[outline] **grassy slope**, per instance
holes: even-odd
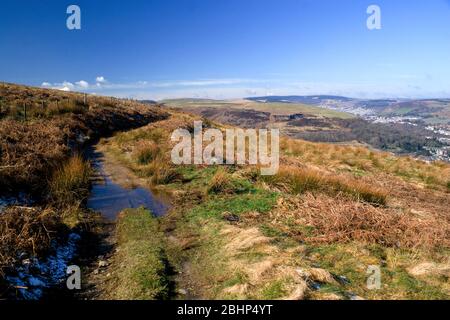
[[[161,229],[170,235],[166,250],[170,261],[181,274],[178,284],[179,288],[188,290],[190,296],[205,298],[304,299],[347,299],[357,295],[373,299],[448,299],[448,269],[449,222],[446,214],[449,203],[448,186],[450,179],[450,166],[444,163],[428,164],[407,158],[398,158],[389,154],[373,152],[364,148],[310,143],[286,139],[282,141],[283,165],[279,175],[269,179],[261,179],[256,169],[231,166],[226,168],[195,166],[176,167],[169,165],[170,144],[165,142],[174,128],[189,127],[193,120],[192,116],[173,113],[170,120],[118,135],[107,144],[110,153],[158,188],[173,194],[175,205],[169,216],[161,218]],[[366,270],[369,265],[379,265],[382,269],[382,289],[373,291],[366,288]],[[284,172],[295,172],[299,171],[293,175],[283,176]],[[381,196],[383,202],[370,203]],[[336,184],[349,186],[336,189]]]
[[[235,102],[234,101],[214,100],[179,99],[167,100],[160,101],[170,107],[181,108],[221,108],[225,107],[239,109],[251,109],[263,112],[267,112],[278,115],[288,115],[297,113],[301,113],[309,115],[330,118],[338,118],[345,119],[354,118],[354,116],[350,114],[303,104],[291,103],[263,103],[248,101],[247,100]]]
[[[96,216],[87,210],[84,205],[89,192],[91,170],[90,164],[81,157],[76,155],[76,147],[83,147],[83,137],[97,138],[118,130],[134,128],[165,117],[164,113],[157,108],[132,101],[92,96],[88,96],[85,102],[83,94],[58,91],[0,83],[0,196],[13,196],[20,192],[30,192],[36,201],[28,208],[11,206],[2,211],[0,217],[0,292],[4,292],[2,285],[2,271],[17,262],[17,253],[41,256],[51,250],[51,240],[62,239],[71,231],[80,231],[90,227]],[[27,106],[26,118],[23,105]]]

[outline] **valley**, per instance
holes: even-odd
[[[426,161],[450,161],[450,102],[446,100],[424,100],[416,101],[390,100],[363,100],[332,96],[289,96],[281,97],[259,97],[236,101],[192,100],[187,99],[160,101],[165,105],[199,114],[209,119],[221,122],[244,127],[273,127],[280,128],[285,135],[314,142],[349,143],[364,144],[380,150],[406,155],[411,155]]]

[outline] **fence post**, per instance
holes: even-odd
[[[26,123],[27,120],[27,107],[26,103],[23,104],[24,110],[24,119]]]
[[[84,103],[85,107],[87,104],[87,95],[88,94],[84,93]]]

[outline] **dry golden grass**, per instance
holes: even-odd
[[[0,212],[0,268],[9,267],[16,262],[18,252],[30,255],[41,255],[49,249],[51,240],[67,235],[70,229],[81,225],[86,229],[91,221],[85,214],[82,204],[88,194],[90,167],[81,157],[70,158],[71,151],[84,146],[87,137],[97,138],[110,134],[115,131],[134,128],[145,125],[151,122],[167,118],[168,114],[155,107],[128,100],[89,96],[85,104],[83,94],[41,89],[0,83],[0,196],[24,192],[31,194],[46,210],[39,207],[33,208],[9,207]]]
[[[360,171],[376,175],[380,173],[388,173],[409,181],[421,183],[447,191],[450,180],[450,165],[443,162],[438,162],[428,163],[408,157],[402,157],[393,155],[385,152],[371,151],[370,149],[360,146],[353,146],[337,145],[321,143],[312,143],[306,141],[282,138],[280,147],[284,155],[290,157],[294,158],[304,163],[325,167],[329,170],[339,171],[360,172]]]
[[[0,119],[4,117],[16,120],[25,120],[25,111],[24,106],[26,106],[27,120],[37,119],[60,118],[66,115],[89,113],[98,109],[109,109],[113,110],[119,108],[127,110],[140,109],[141,113],[148,109],[152,109],[151,106],[133,100],[121,99],[92,95],[85,95],[84,93],[70,92],[65,92],[58,90],[47,89],[4,83],[0,83]]]
[[[81,201],[88,197],[89,191],[90,177],[92,173],[92,170],[89,162],[83,159],[81,156],[77,155],[70,158],[63,166],[56,170],[50,182],[50,193],[53,203],[61,207],[65,206],[68,204],[72,204],[77,201]]]
[[[296,238],[314,243],[334,243],[356,241],[371,244],[378,244],[389,247],[414,248],[418,247],[427,248],[448,248],[450,244],[450,224],[444,220],[440,220],[432,216],[425,217],[420,219],[407,212],[382,208],[376,208],[370,205],[336,197],[332,198],[324,195],[315,196],[311,194],[307,194],[300,198],[291,198],[280,201],[278,208],[273,214],[275,221],[279,222],[282,229]],[[290,219],[290,224],[285,223]]]
[[[331,195],[337,195],[341,194],[350,197],[355,200],[380,205],[385,205],[387,200],[387,194],[379,188],[371,186],[361,181],[338,175],[332,175],[310,168],[302,168],[290,166],[282,166],[276,175],[265,177],[264,180],[273,185],[294,194],[302,194],[306,192],[322,192]]]
[[[249,181],[245,180],[238,174],[234,175],[228,172],[226,168],[222,167],[219,167],[216,172],[209,181],[206,188],[206,192],[212,194],[229,194],[244,193],[249,191],[253,187]]]
[[[227,172],[222,168],[220,168],[212,178],[210,182],[209,183],[207,191],[210,193],[232,193],[233,191],[233,185]]]
[[[144,165],[148,164],[157,159],[157,157],[161,155],[161,150],[159,146],[153,141],[152,141],[142,140],[144,141],[139,141],[135,147],[134,147],[132,156],[135,161],[140,165]]]

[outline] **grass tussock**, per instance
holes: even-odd
[[[152,172],[151,183],[155,185],[165,185],[174,182],[179,181],[183,178],[182,177],[173,167],[164,163],[156,163],[151,167],[153,167]]]
[[[150,163],[158,158],[158,156],[161,156],[161,150],[160,148],[155,142],[151,141],[140,141],[140,143],[134,148],[132,158],[140,165],[146,165]]]
[[[78,155],[72,157],[60,168],[56,170],[50,182],[50,192],[53,203],[62,206],[86,199],[89,193],[89,187],[92,171],[90,163]]]
[[[250,182],[246,180],[237,178],[229,174],[225,168],[220,167],[211,179],[208,184],[207,189],[207,193],[212,194],[234,194],[247,192],[251,190],[252,186]]]
[[[385,205],[387,201],[387,195],[384,191],[357,180],[341,176],[325,174],[314,169],[299,168],[290,166],[288,167],[280,167],[279,172],[273,176],[264,177],[263,179],[270,184],[283,189],[291,193],[298,194],[302,194],[306,192],[321,192],[330,195],[337,195],[342,194],[356,200],[379,205]]]
[[[111,287],[108,291],[112,295],[111,299],[126,300],[144,300],[163,299],[167,298],[169,294],[169,290],[163,246],[163,235],[160,233],[157,220],[151,216],[149,211],[142,209],[130,209],[123,212],[120,216],[117,225],[117,238],[118,252],[115,258],[117,261],[118,268],[114,271],[110,283]]]

